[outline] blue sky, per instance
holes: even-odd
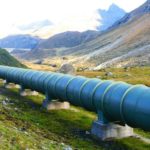
[[[0,26],[0,36],[14,30],[14,26],[18,26],[18,25],[30,23],[36,21],[45,19],[49,19],[51,21],[58,27],[60,23],[61,24],[67,28],[72,26],[72,29],[76,30],[93,29],[94,29],[97,24],[97,18],[99,17],[97,13],[97,9],[101,8],[102,9],[108,9],[109,6],[113,3],[114,3],[128,12],[136,8],[140,5],[146,1],[147,0],[0,0],[1,7],[0,12],[1,23]]]

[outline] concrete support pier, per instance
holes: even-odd
[[[10,84],[7,80],[3,80],[3,87],[6,88],[10,88]]]
[[[23,96],[29,96],[27,95],[37,96],[38,94],[38,92],[34,91],[28,91],[20,89],[20,95]]]
[[[112,123],[106,124],[102,124],[102,123],[98,121],[94,121],[92,126],[91,133],[93,135],[97,138],[99,138],[101,140],[105,140],[118,139],[132,136],[134,135],[133,130],[134,129],[126,125],[124,126],[119,125]]]
[[[22,86],[20,86],[20,88],[19,92],[21,96],[27,96],[27,93],[24,87]]]
[[[68,102],[62,102],[55,100],[53,100],[49,97],[51,96],[46,95],[46,98],[43,102],[42,106],[48,110],[54,110],[65,109],[69,109],[70,107],[70,103]]]
[[[96,138],[104,141],[105,140],[118,139],[127,137],[134,136],[133,130],[134,129],[126,125],[124,126],[113,123],[106,121],[104,115],[103,118],[101,113],[100,115],[102,120],[100,120],[100,118],[96,121],[94,121],[92,125],[91,134]]]
[[[65,109],[69,109],[70,108],[70,104],[67,102],[51,101],[47,106],[47,110],[54,110]]]
[[[48,101],[48,102],[45,100],[44,99],[43,106],[43,107],[47,109],[48,110],[54,110],[65,109],[69,109],[70,107],[70,103],[69,102],[65,102],[53,101]]]
[[[30,95],[37,96],[38,94],[38,92],[29,90],[27,90],[22,86],[20,86],[20,88],[19,92],[21,96],[25,96]]]

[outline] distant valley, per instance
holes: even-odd
[[[50,38],[44,39],[36,38],[30,35],[33,39],[29,42],[32,46],[30,46],[31,50],[29,51],[18,51],[17,49],[12,52],[13,55],[21,59],[29,60],[33,61],[34,60],[39,60],[43,59],[50,60],[52,59],[57,61],[59,57],[60,63],[64,62],[63,58],[61,61],[61,58],[66,57],[66,61],[74,64],[78,66],[80,65],[83,66],[97,70],[108,67],[120,67],[137,66],[149,65],[150,63],[150,19],[150,2],[149,0],[143,4],[143,5],[129,13],[125,15],[125,12],[121,9],[112,4],[108,10],[109,11],[99,10],[99,12],[103,18],[101,22],[104,26],[97,27],[98,31],[93,31],[91,30],[83,32],[71,31],[56,34],[53,36],[48,37]],[[118,14],[114,17],[113,14]],[[110,20],[111,16],[114,19]],[[36,39],[36,42],[33,41]]]

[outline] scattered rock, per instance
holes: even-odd
[[[84,69],[82,68],[78,68],[77,71],[84,71]]]
[[[124,71],[128,72],[130,68],[131,67],[126,67],[128,66],[124,67]]]
[[[69,74],[74,75],[75,73],[75,69],[72,64],[68,63],[64,63],[66,64],[62,64],[62,65],[58,71],[60,73]]]
[[[15,111],[18,111],[18,108],[14,108]]]
[[[25,129],[27,128],[24,127],[20,128],[20,131],[24,131],[23,132],[27,130]]]
[[[37,61],[33,63],[35,64],[42,64],[43,62],[43,60],[37,60]]]
[[[68,60],[68,58],[66,57],[62,57],[63,60]]]
[[[110,77],[114,75],[113,74],[112,72],[106,72],[105,75],[106,76]]]
[[[55,64],[50,64],[51,67],[56,68],[58,66]]]
[[[2,102],[2,105],[6,106],[7,104],[7,103],[4,99]]]
[[[7,98],[3,100],[2,101],[2,105],[6,106],[6,104],[7,106],[9,102],[10,102],[8,98]]]

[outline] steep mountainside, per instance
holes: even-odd
[[[8,53],[6,50],[2,49],[0,49],[0,65],[14,66],[17,67],[26,67],[22,64]]]
[[[79,56],[77,57],[79,58],[75,59],[75,62],[79,62],[85,64],[85,62],[90,62],[97,66],[95,69],[98,69],[109,66],[116,66],[118,67],[123,66],[144,65],[150,65],[150,12],[150,2],[149,0],[140,7],[130,13],[125,17],[119,21],[121,23],[117,25],[117,24],[94,40],[71,49],[69,49],[62,51],[63,56],[64,55],[74,55],[75,57]],[[127,16],[130,16],[127,21]]]
[[[38,48],[50,49],[52,48],[69,47],[73,47],[89,41],[95,38],[99,35],[99,32],[95,31],[92,31],[88,30],[90,31],[80,32],[74,31],[70,31],[58,34],[55,35],[46,40],[42,41],[37,47]]]
[[[2,39],[0,39],[0,47],[3,48],[20,48],[27,49],[31,49],[35,48],[41,39],[40,39],[37,37],[33,37],[29,35],[10,35],[12,36],[8,36]]]
[[[144,4],[131,12],[127,14],[119,20],[114,24],[113,25],[112,27],[118,27],[118,26],[129,22],[137,18],[137,19],[141,16],[145,14],[150,13],[150,0],[147,0]]]

